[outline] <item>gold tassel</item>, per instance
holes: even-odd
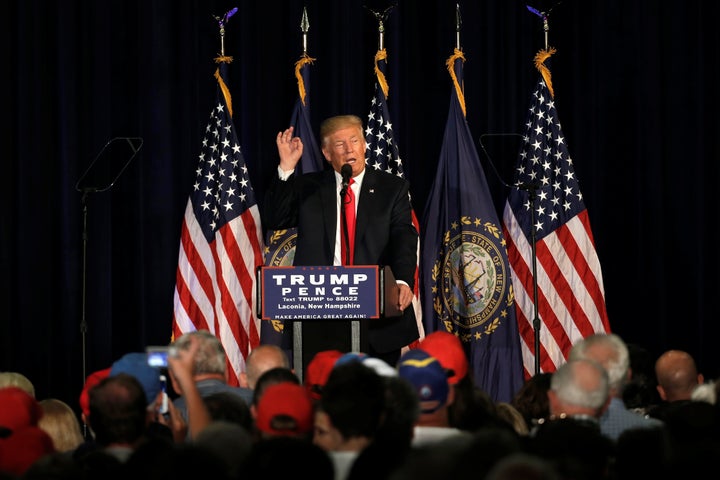
[[[216,78],[221,89],[227,105],[228,107],[228,113],[232,119],[232,100],[230,92],[222,77],[218,68],[215,73],[215,78]]]
[[[304,52],[303,55],[295,64],[295,76],[297,80],[298,84],[299,96],[304,106],[305,104],[306,90],[301,72],[302,67],[308,64],[312,64],[315,59],[310,57]]]
[[[382,90],[385,97],[387,98],[388,96],[389,87],[385,76],[378,67],[378,62],[381,60],[386,60],[387,56],[385,48],[377,51],[375,58],[375,64],[374,71],[378,80],[378,82]]]
[[[556,52],[556,48],[551,48],[548,50],[540,50],[534,58],[535,66],[541,74],[552,97],[554,98],[554,91],[553,89],[550,70],[544,65],[545,60],[546,60]]]
[[[221,76],[218,68],[214,75],[217,80],[222,91],[228,108],[228,112],[231,118],[232,116],[232,100],[230,92],[227,86]],[[219,56],[214,59],[215,63],[223,63],[230,64],[233,60],[233,56]]]
[[[454,65],[455,61],[459,58],[464,62],[465,58],[461,50],[454,48],[454,54],[446,61],[446,65],[454,84],[459,101],[463,112],[463,116],[466,117],[466,109],[463,90],[459,83],[454,71]]]

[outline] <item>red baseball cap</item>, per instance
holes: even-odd
[[[448,371],[448,380],[451,385],[457,384],[460,380],[466,376],[469,368],[467,356],[460,339],[451,333],[446,331],[439,330],[426,335],[419,343],[418,348],[428,353],[432,356],[438,359],[442,367]]]
[[[257,406],[256,426],[262,432],[267,434],[293,436],[307,434],[313,430],[313,402],[304,387],[290,382],[284,382],[272,385],[265,390]]]
[[[79,398],[79,402],[81,409],[85,416],[89,416],[89,390],[96,385],[103,379],[109,376],[111,371],[111,367],[91,373],[87,378],[84,386]]]
[[[307,366],[304,378],[304,384],[310,396],[314,400],[319,400],[321,395],[321,390],[327,381],[330,374],[338,359],[344,355],[340,350],[326,350],[317,352]]]
[[[43,412],[37,400],[26,391],[18,387],[13,386],[9,387],[0,388],[0,426],[14,431],[25,427],[36,426]]]

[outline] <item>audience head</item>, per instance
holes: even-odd
[[[271,344],[264,344],[258,346],[249,353],[246,362],[246,371],[240,374],[240,382],[242,386],[252,389],[255,389],[258,378],[266,371],[278,367],[291,369],[290,361],[286,352],[281,347]]]
[[[42,409],[37,401],[24,389],[14,386],[0,388],[0,476],[8,475],[13,478],[22,476],[33,463],[40,458],[55,451],[52,440],[46,432],[37,426],[43,414]]]
[[[138,380],[142,387],[145,394],[146,405],[150,405],[154,403],[162,389],[160,380],[161,370],[148,364],[147,357],[147,353],[130,353],[126,354],[112,364],[109,376],[114,376],[121,373],[125,373],[134,377]]]
[[[103,447],[115,444],[121,444],[133,446],[140,440],[145,432],[147,420],[147,397],[139,380],[134,376],[123,372],[105,378],[89,391],[89,413],[88,422],[93,431],[97,444]]]
[[[586,359],[593,360],[598,363],[607,371],[610,387],[610,395],[614,397],[621,397],[624,385],[630,380],[630,359],[628,347],[619,335],[612,333],[595,333],[574,344],[569,353],[569,360],[580,359]]]
[[[238,395],[232,392],[224,391],[219,391],[208,395],[202,398],[212,420],[215,422],[222,421],[239,425],[249,431],[253,431],[254,423],[250,408],[244,400]]]
[[[27,392],[31,396],[35,399],[35,389],[33,383],[24,374],[17,372],[0,372],[0,388],[9,387],[11,386],[18,387]]]
[[[196,330],[184,334],[177,339],[173,344],[174,347],[181,350],[190,350],[191,338],[196,338],[199,345],[194,357],[193,374],[195,378],[216,378],[227,382],[227,363],[226,352],[219,339],[208,330]]]
[[[74,451],[84,440],[79,419],[77,415],[69,405],[59,399],[51,398],[42,400],[38,403],[44,412],[38,423],[38,427],[44,430],[52,438],[55,449],[60,452]]]
[[[109,376],[111,371],[111,367],[97,371],[90,374],[87,377],[79,398],[79,403],[84,422],[89,415],[89,390],[98,384],[103,379]]]
[[[256,383],[256,385],[253,391],[253,399],[251,409],[254,417],[257,414],[256,409],[261,397],[269,386],[281,383],[291,383],[300,385],[300,381],[296,374],[290,369],[282,367],[274,367],[261,374]]]
[[[317,352],[308,364],[306,370],[303,382],[311,397],[315,401],[320,399],[322,389],[326,382],[336,362],[344,354],[338,350],[326,350]]]
[[[418,344],[418,348],[426,352],[437,359],[448,374],[448,381],[451,385],[455,385],[467,375],[469,367],[467,355],[459,338],[447,331],[438,330],[425,336]]]
[[[550,390],[548,392],[548,396],[551,415],[556,416],[564,415],[571,416],[583,415],[595,418],[599,418],[606,408],[609,402],[609,384],[607,372],[596,361],[581,358],[568,361],[562,365],[552,374]]]
[[[539,372],[527,379],[516,393],[511,403],[521,412],[528,426],[531,426],[539,420],[550,416],[549,402],[547,393],[550,388],[551,383],[552,373],[548,372]]]
[[[309,437],[313,428],[313,404],[305,389],[300,384],[286,382],[268,386],[260,398],[257,406],[255,423],[258,430],[262,436],[290,436]]]
[[[241,475],[235,478],[263,479],[311,478],[315,480],[335,480],[334,465],[326,452],[316,445],[301,438],[286,436],[276,436],[260,439],[256,441],[243,467]]]
[[[415,349],[405,352],[401,357],[398,364],[398,375],[408,381],[414,388],[418,396],[421,414],[431,414],[448,405],[452,399],[451,391],[448,381],[447,373],[438,360],[423,350]]]
[[[698,372],[696,364],[693,358],[689,353],[679,350],[668,350],[661,355],[657,360],[655,364],[655,372],[658,384],[657,390],[661,398],[666,401],[671,402],[679,400],[690,400],[693,391],[696,387],[704,382],[704,378],[702,374]]]
[[[334,450],[360,450],[374,440],[385,411],[385,379],[374,370],[360,361],[350,361],[334,367],[325,385],[315,413],[315,429],[313,441],[327,451]]]

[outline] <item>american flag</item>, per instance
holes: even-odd
[[[515,182],[505,205],[503,219],[516,299],[518,321],[526,377],[534,375],[537,365],[542,372],[552,372],[564,362],[572,345],[592,333],[610,331],[606,310],[600,262],[596,252],[588,214],[555,106],[549,69],[542,63],[554,53],[553,49],[540,51],[534,61],[541,74],[532,97],[516,171]],[[539,360],[535,356],[535,317],[533,274],[532,234],[535,229],[539,332]]]
[[[446,63],[453,82],[447,122],[435,180],[426,204],[423,221],[422,266],[421,275],[426,332],[441,330],[451,332],[462,341],[472,370],[474,383],[496,401],[510,401],[523,383],[523,370],[510,269],[501,225],[466,118],[463,73],[464,56],[458,48]]]
[[[228,56],[217,59],[220,64],[215,74],[217,81],[217,95],[202,141],[195,181],[187,204],[182,227],[174,300],[173,337],[176,338],[187,332],[204,329],[214,333],[220,340],[227,354],[229,385],[239,385],[239,374],[245,370],[245,361],[249,352],[259,344],[259,320],[255,312],[256,286],[256,269],[263,264],[263,244],[259,210],[232,119],[232,101],[225,82]]]
[[[402,161],[399,154],[399,149],[394,137],[393,128],[386,100],[389,88],[385,77],[387,54],[385,48],[377,51],[375,58],[375,71],[377,80],[375,84],[375,92],[368,117],[366,128],[366,165],[377,170],[383,170],[405,179]],[[418,235],[417,253],[418,261],[418,267],[416,267],[413,305],[420,335],[418,341],[424,337],[424,330],[420,297],[419,274],[420,242]],[[419,222],[413,207],[412,212],[412,221],[416,229],[420,232]]]

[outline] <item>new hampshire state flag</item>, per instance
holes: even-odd
[[[426,333],[441,330],[449,331],[461,339],[469,359],[475,384],[496,401],[510,401],[523,382],[523,367],[515,309],[512,279],[501,224],[498,218],[474,142],[467,123],[463,84],[464,54],[457,48],[446,63],[453,82],[448,117],[435,180],[424,211],[422,250],[422,296]]]

